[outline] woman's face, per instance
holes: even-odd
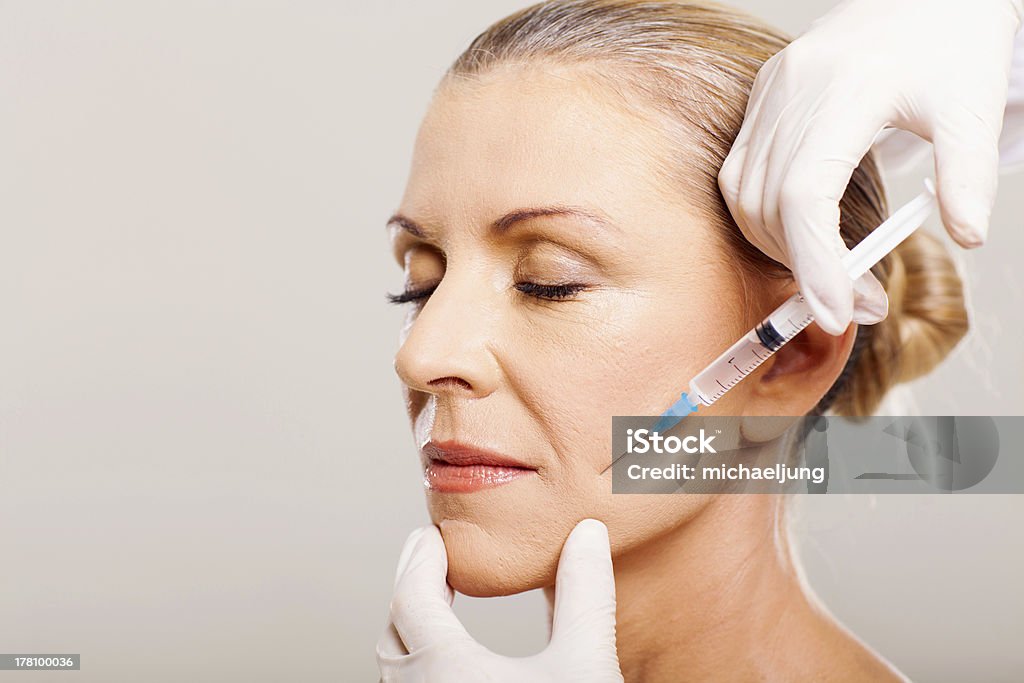
[[[440,526],[448,551],[450,584],[470,596],[507,594],[551,584],[562,543],[577,521],[591,516],[608,524],[614,554],[625,553],[689,520],[708,500],[696,495],[611,495],[611,417],[617,415],[657,415],[676,400],[690,378],[748,328],[743,290],[712,224],[687,205],[685,185],[663,169],[688,162],[651,113],[613,91],[563,67],[502,68],[468,80],[447,82],[436,96],[419,132],[407,189],[391,229],[395,257],[404,268],[409,311],[395,365],[404,385],[433,521]],[[742,384],[715,406],[723,414],[742,415],[745,389]]]

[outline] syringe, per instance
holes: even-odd
[[[802,294],[797,292],[693,378],[679,400],[668,409],[654,426],[651,431],[665,431],[673,427],[691,412],[696,412],[700,405],[709,406],[757,368],[813,321],[814,317]],[[899,209],[867,236],[842,258],[843,265],[852,280],[856,280],[894,249],[925,221],[936,206],[934,184],[929,180],[925,180],[925,191]]]

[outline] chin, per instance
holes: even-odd
[[[524,530],[503,530],[497,533],[465,521],[444,519],[439,524],[447,552],[448,566],[447,581],[456,592],[472,597],[491,597],[504,596],[553,585],[561,543],[556,537],[550,544]]]

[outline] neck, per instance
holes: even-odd
[[[626,682],[717,680],[724,670],[752,680],[774,669],[776,663],[792,660],[784,651],[787,645],[799,648],[806,645],[778,635],[784,632],[801,631],[796,622],[806,623],[812,613],[790,562],[784,536],[779,528],[781,497],[772,495],[716,495],[698,515],[672,531],[616,558],[617,639],[620,664]]]

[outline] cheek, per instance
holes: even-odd
[[[610,432],[612,415],[657,415],[676,400],[690,378],[732,341],[729,328],[724,330],[719,309],[709,298],[687,300],[662,293],[653,288],[640,292],[620,291],[605,293],[591,302],[582,301],[565,304],[565,311],[523,320],[500,353],[508,360],[506,370],[520,398],[543,425],[547,438],[567,469],[580,469],[583,462],[603,469],[610,461]]]
[[[707,502],[705,497],[692,495],[615,496],[611,492],[610,472],[604,472],[611,462],[611,416],[657,414],[681,391],[701,353],[679,341],[709,313],[682,306],[669,308],[637,295],[621,295],[616,307],[607,302],[598,315],[571,316],[570,303],[558,317],[552,314],[527,321],[504,333],[515,342],[499,350],[519,416],[532,424],[520,433],[534,433],[554,459],[529,501],[511,488],[491,492],[487,511],[473,509],[472,524],[465,523],[467,510],[453,510],[451,501],[438,499],[431,508],[449,546],[450,582],[458,591],[474,595],[506,594],[552,584],[562,543],[578,521],[592,516],[608,524],[615,555],[627,552],[692,518]]]
[[[572,528],[583,518],[596,518],[608,526],[613,557],[618,567],[636,557],[642,562],[647,553],[657,551],[662,538],[697,517],[714,498],[706,495],[612,495],[608,481],[591,476],[583,481],[568,485],[559,493],[542,497],[522,496],[510,489],[506,489],[507,499],[495,492],[489,503],[494,511],[493,518],[475,513],[467,517],[451,510],[432,506],[433,519],[440,527],[448,555],[448,582],[457,592],[474,597],[490,597],[508,595],[553,585],[561,549]]]
[[[550,506],[544,506],[548,513],[536,515],[524,520],[512,511],[518,509],[524,514],[522,503],[510,508],[498,505],[503,511],[503,519],[492,523],[475,515],[471,521],[457,515],[445,517],[438,521],[447,551],[448,561],[447,581],[457,592],[474,597],[490,597],[513,594],[553,584],[560,549],[573,525],[565,515],[550,514]]]
[[[544,474],[528,486],[513,485],[486,492],[486,499],[427,495],[432,518],[441,528],[448,552],[450,585],[461,593],[474,596],[506,595],[553,584],[560,550],[571,529],[581,520],[592,516],[608,524],[616,561],[691,519],[708,503],[707,497],[692,495],[617,496],[611,493],[610,473],[603,472],[611,463],[611,416],[657,414],[675,399],[702,361],[723,349],[728,333],[699,335],[690,331],[713,326],[715,315],[709,303],[680,301],[672,306],[672,296],[617,292],[585,306],[582,300],[524,314],[507,316],[494,331],[496,357],[500,358],[505,379],[501,392],[502,418],[501,425],[492,425],[521,447],[550,455]]]

